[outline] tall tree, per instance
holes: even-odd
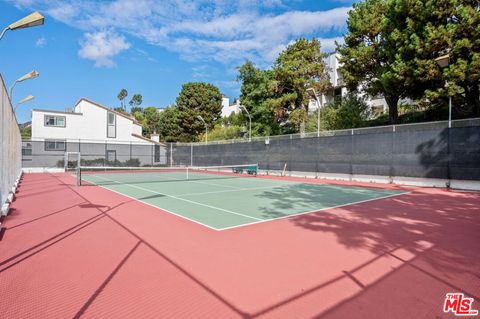
[[[120,100],[121,106],[120,106],[124,112],[126,111],[125,104],[124,102],[126,97],[128,96],[128,93],[126,89],[121,89],[117,96],[118,99]]]
[[[305,120],[308,109],[309,96],[307,92],[307,88],[313,88],[319,93],[326,93],[331,86],[324,61],[326,54],[321,53],[321,43],[316,39],[309,40],[301,38],[297,40],[286,48],[279,56],[276,61],[273,68],[274,78],[274,86],[276,97],[270,100],[270,105],[275,111],[276,119],[284,122],[287,118],[291,121]]]
[[[179,124],[179,112],[177,106],[169,106],[162,111],[159,115],[159,123],[158,132],[162,141],[169,142],[175,142],[179,140],[179,136],[183,133]]]
[[[238,68],[239,72],[238,81],[242,81],[241,90],[240,102],[248,111],[252,118],[252,135],[256,135],[261,136],[279,134],[279,126],[275,119],[273,110],[270,107],[269,100],[274,97],[273,75],[272,71],[258,69],[251,61],[246,61],[242,66]],[[247,116],[240,112],[243,121],[248,121]]]
[[[143,134],[147,136],[149,136],[155,132],[159,132],[160,114],[155,106],[146,107],[143,111],[144,120],[142,124],[143,124]]]
[[[138,94],[134,94],[129,102],[131,115],[132,114],[133,114],[137,111],[141,110],[140,106],[142,103],[143,102],[142,95],[137,93]]]
[[[460,105],[453,105],[457,107],[463,107],[471,116],[480,116],[480,3],[476,0],[427,0],[425,6],[429,9],[422,13],[428,19],[423,30],[423,36],[427,45],[426,48],[433,58],[446,53],[450,56],[449,66],[442,71],[442,80],[448,82],[447,89],[442,91],[430,91],[429,93],[451,96],[455,96]]]
[[[350,91],[356,90],[360,85],[371,97],[382,93],[389,108],[389,114],[390,124],[398,123],[398,100],[407,93],[404,80],[394,66],[396,59],[396,53],[393,46],[389,41],[393,39],[386,32],[386,16],[389,0],[366,0],[361,2],[353,4],[353,8],[349,13],[347,21],[348,32],[344,38],[345,43],[337,48],[341,56],[340,61],[343,78]]]
[[[360,87],[371,96],[382,94],[385,98],[389,108],[389,119],[391,124],[398,123],[398,100],[407,97],[414,99],[425,97],[431,101],[440,97],[463,94],[467,103],[475,105],[480,110],[479,90],[480,66],[480,26],[480,19],[478,1],[466,0],[428,0],[424,1],[408,0],[365,0],[354,5],[347,22],[348,32],[345,38],[345,44],[338,46],[338,51],[341,55],[342,71],[344,80],[351,91]],[[450,52],[450,66],[442,71],[435,62],[435,58]],[[449,83],[447,91],[444,87],[445,79]]]
[[[212,129],[221,116],[222,103],[222,94],[218,88],[211,84],[203,82],[191,82],[183,85],[179,95],[176,100],[176,104],[179,112],[179,122],[182,130],[181,141],[193,141],[198,140],[198,135],[205,131],[205,127],[203,123],[197,116],[201,116],[207,124],[208,128]]]

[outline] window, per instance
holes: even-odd
[[[60,127],[65,127],[66,125],[66,120],[65,116],[46,115],[45,116],[45,126]]]
[[[45,140],[45,150],[48,151],[65,151],[66,149],[66,145],[65,141],[47,140]]]
[[[32,154],[32,144],[30,143],[25,143],[22,147],[22,156],[31,156]]]
[[[116,151],[114,150],[107,150],[106,153],[106,158],[107,162],[115,162],[116,160]]]
[[[115,113],[111,112],[108,112],[107,115],[107,137],[110,138],[116,138],[116,117]]]

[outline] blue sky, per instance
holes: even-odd
[[[240,85],[236,80],[237,74],[236,68],[248,58],[263,68],[268,68],[278,55],[290,42],[299,37],[316,37],[321,40],[324,51],[332,51],[335,40],[340,41],[345,29],[345,21],[352,1],[344,0],[321,1],[245,0],[193,0],[189,1],[169,0],[123,0],[109,1],[87,0],[0,0],[0,25],[1,29],[37,9],[46,17],[45,26],[8,32],[0,42],[0,71],[8,87],[16,78],[34,69],[40,73],[40,77],[17,85],[14,92],[14,103],[30,93],[36,98],[18,108],[17,116],[20,123],[30,120],[30,109],[35,108],[63,110],[74,105],[82,96],[111,107],[118,106],[117,94],[122,87],[129,91],[128,99],[135,93],[142,93],[144,102],[142,106],[164,107],[174,103],[183,83],[194,81],[206,81],[214,84],[226,95],[232,99],[238,97]]]

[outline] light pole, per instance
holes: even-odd
[[[31,95],[28,95],[28,96],[18,102],[17,103],[14,108],[14,114],[16,110],[19,105],[31,100],[35,97]]]
[[[311,97],[312,97],[316,100],[317,106],[317,137],[321,136],[320,135],[320,102],[314,88],[307,88],[307,91]]]
[[[203,118],[202,116],[198,115],[197,118],[201,120],[204,123],[205,127],[206,134],[205,138],[206,136],[205,140],[205,144],[208,144],[208,128],[207,124]]]
[[[251,117],[247,109],[242,105],[240,105],[240,109],[242,109],[247,113],[249,120],[249,142],[251,142]]]
[[[449,66],[450,58],[448,54],[446,55],[444,55],[437,58],[435,60],[439,66],[439,67],[444,68]],[[448,123],[448,127],[451,128],[452,112],[452,96],[449,94],[447,89],[447,93],[449,96],[449,112]],[[448,82],[449,81],[445,80],[445,86],[448,90]]]
[[[11,86],[9,90],[9,95],[10,101],[12,101],[13,95],[13,88],[15,87],[16,83],[35,78],[39,76],[39,73],[36,71],[34,70],[17,79]]]
[[[11,24],[4,29],[3,30],[0,34],[0,40],[1,40],[5,33],[10,30],[15,30],[32,27],[42,25],[44,24],[44,18],[39,12],[35,12]]]

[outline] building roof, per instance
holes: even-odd
[[[62,114],[79,115],[83,115],[83,113],[68,112],[64,111],[53,110],[37,109],[32,109],[32,111],[40,112],[57,113]]]
[[[138,134],[132,133],[132,137],[133,136],[140,139],[150,142],[153,144],[165,146],[167,145],[165,143],[157,142],[148,138]]]
[[[77,106],[80,102],[84,101],[106,110],[112,112],[116,114],[132,121],[133,123],[141,126],[141,124],[132,116],[130,116],[126,114],[115,110],[106,106],[105,106],[93,101],[86,98],[82,98],[74,105]]]

